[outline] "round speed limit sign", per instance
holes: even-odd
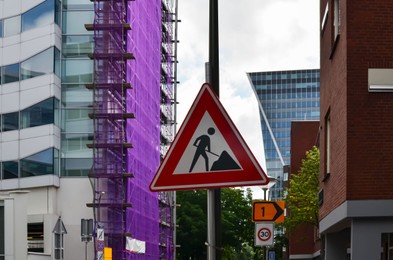
[[[272,234],[270,229],[264,227],[260,229],[259,230],[257,234],[259,240],[260,239],[262,241],[268,241],[270,238]]]
[[[255,245],[258,246],[266,246],[273,245],[273,230],[274,226],[273,223],[256,223],[255,226]]]

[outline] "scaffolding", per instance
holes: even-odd
[[[95,13],[94,24],[85,25],[86,29],[94,31],[95,49],[89,56],[94,62],[94,82],[85,86],[93,91],[93,111],[90,115],[94,123],[94,136],[93,143],[88,145],[93,151],[93,166],[89,175],[94,191],[94,201],[87,206],[93,207],[97,226],[103,226],[105,231],[105,245],[112,248],[113,259],[174,259],[174,243],[175,225],[174,212],[175,198],[174,193],[154,193],[149,190],[149,185],[175,134],[176,76],[176,41],[175,31],[177,20],[176,12],[170,11],[174,9],[173,1],[168,0],[144,1],[110,0],[95,0]],[[145,242],[146,252],[142,255],[125,250],[125,241],[127,236]]]
[[[92,85],[87,83],[86,87],[93,90],[93,112],[88,116],[93,119],[94,131],[93,143],[87,145],[93,149],[93,165],[89,175],[94,191],[93,202],[87,205],[93,207],[96,228],[103,228],[105,236],[105,246],[112,248],[113,259],[125,259],[125,236],[130,235],[126,231],[126,219],[125,211],[132,205],[126,200],[127,186],[127,179],[134,175],[127,172],[125,156],[127,149],[132,148],[132,144],[126,141],[125,128],[127,120],[134,118],[134,114],[126,111],[125,93],[130,86],[125,80],[125,64],[128,59],[134,59],[133,54],[127,53],[124,44],[126,32],[132,28],[126,22],[126,5],[124,1],[94,0],[94,23],[85,25],[86,30],[94,30],[94,52],[88,55],[94,62],[94,76]]]
[[[160,154],[162,159],[168,150],[171,143],[173,141],[176,130],[176,99],[177,73],[177,25],[178,21],[177,16],[177,0],[162,0],[162,8],[161,65],[161,72],[160,83],[161,97],[160,114],[161,126],[160,133],[161,145]],[[175,250],[176,214],[176,201],[175,192],[159,192],[160,212],[160,259],[174,259]]]

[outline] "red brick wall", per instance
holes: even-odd
[[[348,15],[348,69],[348,122],[348,189],[347,200],[368,199],[393,199],[393,93],[368,93],[368,68],[393,68],[393,0],[363,1],[348,1],[348,10],[352,10]]]
[[[330,177],[323,182],[323,173],[321,177],[321,186],[324,190],[324,202],[320,211],[321,219],[346,200],[387,199],[393,199],[393,93],[368,93],[368,68],[393,68],[393,1],[389,0],[368,1],[364,0],[351,1],[345,0],[340,0],[340,12],[341,23],[340,38],[333,53],[331,50],[333,6],[329,7],[329,18],[326,29],[321,33],[321,123],[322,127],[321,138],[321,171],[325,170],[325,123],[323,119],[330,109],[331,121],[331,166]],[[325,8],[326,0],[321,0],[321,18]]]
[[[306,152],[312,148],[318,142],[318,137],[319,121],[297,121],[291,123],[291,169],[290,174],[297,174],[301,166],[302,160],[306,158]],[[315,230],[314,226],[310,225],[303,225],[290,233],[289,240],[289,255],[298,254],[312,254],[320,248],[316,245],[315,236]]]
[[[340,37],[334,44],[333,37],[333,0],[330,0],[329,13],[326,25],[323,32],[321,32],[321,56],[320,97],[321,130],[320,139],[321,171],[320,184],[324,191],[324,202],[320,209],[320,215],[321,219],[345,201],[347,189],[346,184],[347,152],[347,113],[346,109],[347,101],[347,94],[346,87],[347,77],[346,38],[346,8],[343,0],[340,0],[340,19],[341,23],[340,32]],[[326,156],[325,151],[325,136],[326,132],[325,117],[330,113],[330,119],[331,143],[330,141],[331,153],[330,177],[324,180],[326,166],[325,161]],[[323,13],[327,2],[323,0],[321,3],[321,12]]]

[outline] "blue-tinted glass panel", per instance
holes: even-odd
[[[54,48],[52,47],[32,57],[21,63],[21,76],[22,80],[31,78],[47,74],[53,73],[54,69]]]
[[[61,59],[60,51],[56,48],[54,48],[54,71],[56,75],[60,78],[61,76],[61,71],[60,67]]]
[[[4,114],[2,116],[2,122],[1,127],[2,125],[2,131],[7,131],[18,130],[19,128],[19,113],[17,112],[12,112],[14,113],[10,113]]]
[[[94,8],[94,2],[93,2],[90,0],[63,0],[63,9],[66,10],[66,9],[70,10],[74,9],[81,10],[93,10]]]
[[[21,111],[21,128],[24,128],[37,126],[54,123],[54,98],[50,98]]]
[[[44,2],[26,12],[22,14],[22,32],[32,29],[41,27],[53,23],[54,19],[54,0],[48,0]]]
[[[19,81],[19,72],[20,68],[19,63],[17,64],[13,64],[5,66],[2,67],[2,77],[1,75],[2,80],[2,84],[10,83],[14,82]]]
[[[55,23],[60,26],[61,26],[61,4],[60,0],[55,0]]]
[[[93,97],[93,93],[84,86],[86,85],[80,84],[63,84],[61,89],[62,91],[62,102],[64,107],[67,108],[81,108],[92,107]]]
[[[68,35],[65,37],[63,37],[63,48],[62,46],[63,55],[68,58],[69,57],[86,57],[88,53],[92,53],[94,44],[93,43],[94,40],[93,35]]]
[[[3,37],[3,20],[0,20],[0,37]]]
[[[69,59],[67,60],[63,60],[62,65],[62,74],[61,72],[62,79],[64,83],[91,83],[93,79],[93,61],[86,59]]]
[[[18,178],[18,162],[16,161],[6,161],[2,163],[2,179],[9,179]]]
[[[35,154],[33,155],[20,160],[21,168],[21,177],[27,177],[45,175],[51,174],[55,174],[54,165],[54,148],[50,148],[48,149],[43,151]]]
[[[11,17],[3,20],[4,26],[4,37],[6,37],[18,34],[21,30],[21,18],[18,14],[18,16]]]
[[[62,160],[62,170],[61,175],[64,176],[87,176],[92,166],[93,161],[92,158],[65,158],[63,159]]]
[[[92,24],[94,19],[94,12],[90,11],[66,11],[68,12],[63,12],[63,19],[62,23],[63,31],[64,34],[93,34],[93,32],[87,32],[84,26],[84,24]]]

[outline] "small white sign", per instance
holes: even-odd
[[[256,223],[255,226],[255,246],[272,246],[274,241],[273,233],[274,229],[274,224],[272,223]]]

